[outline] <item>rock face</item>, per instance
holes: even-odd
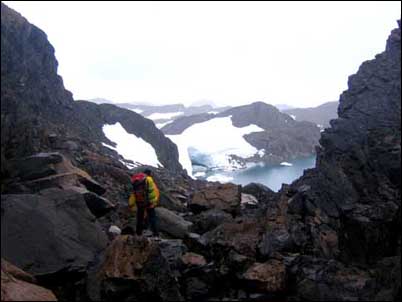
[[[49,290],[39,286],[36,284],[37,282],[33,276],[21,270],[3,259],[1,259],[1,301],[57,301],[57,299],[53,293]]]
[[[301,215],[303,221],[313,220],[312,239],[306,241],[306,248],[313,241],[311,248],[326,256],[335,253],[339,249],[339,257],[345,260],[363,263],[372,263],[384,257],[395,254],[401,232],[394,228],[400,224],[401,188],[401,146],[401,115],[400,72],[400,29],[395,29],[388,40],[386,51],[375,58],[362,64],[357,74],[349,77],[349,89],[342,94],[340,99],[339,118],[331,122],[332,127],[324,132],[320,142],[322,147],[319,151],[316,169],[310,171],[292,186],[299,189],[303,183],[305,190],[298,191],[292,198],[291,203],[299,203],[300,207],[294,210],[295,217]],[[320,244],[327,240],[328,236],[337,237],[337,243],[327,250]]]
[[[288,227],[292,240],[296,243],[301,253],[323,258],[314,263],[316,274],[302,281],[303,287],[299,288],[300,298],[307,299],[357,299],[368,300],[379,299],[374,292],[367,289],[369,283],[381,284],[382,294],[388,293],[387,300],[399,299],[401,284],[397,278],[387,284],[382,281],[388,278],[380,268],[385,260],[391,258],[400,276],[401,210],[401,95],[400,21],[399,28],[393,30],[387,42],[386,50],[371,61],[364,62],[357,73],[349,78],[349,89],[340,96],[339,118],[331,122],[332,127],[325,130],[320,141],[322,147],[318,151],[317,168],[308,171],[289,188],[282,190],[282,212],[287,211],[282,217]],[[323,259],[336,259],[335,270],[329,270],[328,275],[315,279],[328,260]],[[353,294],[345,288],[334,296],[332,288],[343,287],[348,281],[356,286]],[[374,278],[368,273],[373,271],[378,275]],[[331,287],[320,287],[317,282]],[[306,264],[306,271],[313,264]],[[356,266],[365,268],[361,272]]]

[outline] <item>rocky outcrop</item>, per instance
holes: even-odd
[[[57,301],[57,299],[53,293],[49,290],[37,285],[36,279],[31,275],[21,270],[3,259],[1,259],[1,301]]]
[[[387,43],[386,50],[374,59],[363,63],[356,74],[349,78],[349,89],[340,96],[339,118],[331,122],[331,128],[324,130],[320,143],[316,168],[308,171],[289,188],[285,187],[282,191],[276,218],[285,226],[277,237],[288,238],[294,243],[284,250],[297,250],[307,256],[296,266],[312,273],[302,281],[300,271],[294,271],[299,299],[320,300],[346,300],[350,299],[365,300],[373,300],[380,299],[392,300],[400,298],[400,278],[391,278],[380,268],[390,258],[394,264],[395,276],[400,274],[401,214],[401,134],[400,27],[392,31]],[[381,299],[373,288],[381,288]],[[283,252],[284,245],[280,244],[275,249]],[[318,257],[322,259],[313,262],[309,257]],[[383,283],[384,279],[393,280],[388,284]],[[333,264],[333,269],[328,268],[329,263]],[[334,294],[334,288],[340,289]]]

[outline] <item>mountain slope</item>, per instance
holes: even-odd
[[[328,102],[319,106],[310,108],[295,108],[283,110],[282,112],[295,117],[296,120],[301,121],[308,121],[320,125],[321,128],[328,128],[330,124],[329,125],[330,120],[334,119],[338,117],[337,112],[339,102]]]
[[[309,156],[315,153],[315,148],[318,144],[320,133],[318,127],[312,123],[295,121],[289,115],[282,113],[273,106],[260,102],[232,108],[215,115],[203,114],[179,118],[160,129],[179,145],[179,149],[182,150],[181,158],[183,153],[188,152],[192,161],[212,168],[218,163],[210,158],[226,156],[226,165],[223,159],[219,159],[219,166],[228,168],[243,167],[246,162],[265,162],[271,164],[275,164],[301,157]],[[240,146],[244,143],[233,137],[232,141],[225,139],[231,137],[231,133],[235,133],[239,131],[243,131],[242,137],[254,149],[253,153],[240,151],[239,146],[233,144],[237,141]],[[230,118],[232,129],[227,128],[227,134],[218,135],[223,130],[216,127],[221,127],[219,121],[225,118]],[[204,143],[210,142],[211,146],[216,144],[216,139],[222,143],[226,142],[226,146],[221,144],[219,148],[214,151],[218,152],[214,155],[211,147],[211,152]],[[253,126],[260,130],[245,132],[240,129]],[[186,159],[187,165],[182,160],[182,164],[188,166],[188,159]],[[244,151],[249,149],[243,146]]]

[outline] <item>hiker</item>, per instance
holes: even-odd
[[[146,227],[145,221],[148,221],[152,232],[154,237],[159,237],[159,233],[157,227],[156,215],[155,208],[158,204],[160,195],[159,190],[154,181],[151,175],[152,173],[150,169],[145,169],[143,173],[134,174],[131,178],[132,188],[133,186],[133,191],[130,196],[129,203],[130,210],[133,212],[137,212],[137,217],[136,234],[141,236],[143,231]]]

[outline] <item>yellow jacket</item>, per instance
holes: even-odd
[[[157,206],[159,204],[160,194],[159,190],[151,176],[147,176],[145,182],[146,180],[146,185],[145,185],[147,197],[150,203],[149,207],[153,208]],[[128,202],[130,210],[134,212],[136,209],[137,201],[134,193],[133,191],[130,195]]]

